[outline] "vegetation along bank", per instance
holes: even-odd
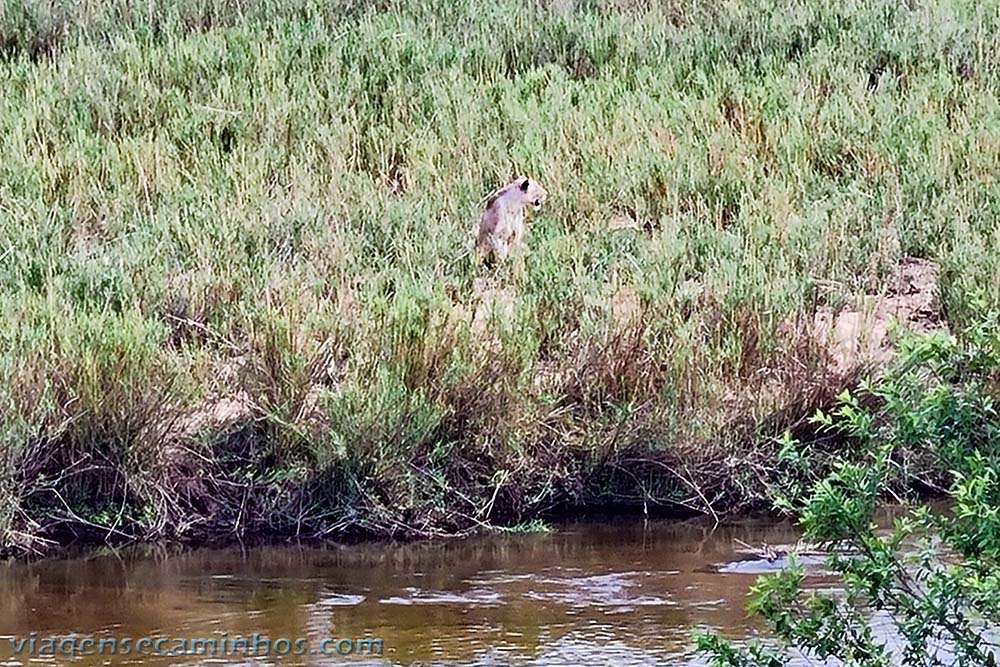
[[[1000,4],[996,1],[707,2],[175,0],[89,2],[4,0],[0,8],[0,539],[3,551],[45,550],[52,540],[349,535],[435,536],[496,527],[529,527],[548,512],[619,505],[714,514],[770,505],[769,490],[804,468],[782,457],[785,430],[806,441],[813,475],[852,441],[821,432],[806,418],[887,358],[895,319],[920,332],[963,331],[1000,303],[1000,103]],[[519,174],[529,174],[549,192],[545,207],[528,222],[526,247],[497,269],[480,266],[465,255],[484,195]],[[934,489],[944,472],[915,445],[897,491]]]

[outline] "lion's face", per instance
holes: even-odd
[[[546,190],[534,180],[527,178],[520,180],[517,188],[522,204],[529,205],[536,211],[540,209],[545,202],[547,195]]]

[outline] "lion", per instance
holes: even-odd
[[[547,192],[540,184],[526,177],[519,177],[490,196],[486,202],[486,208],[481,215],[475,247],[480,258],[484,260],[493,257],[501,262],[505,260],[511,249],[521,245],[525,233],[524,214],[525,207],[530,206],[537,212],[542,206],[547,198]]]

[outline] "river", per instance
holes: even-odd
[[[759,629],[744,611],[746,592],[758,574],[781,565],[764,560],[744,545],[791,545],[799,538],[794,525],[783,522],[746,520],[718,526],[702,519],[685,521],[620,518],[559,524],[551,533],[495,536],[438,542],[236,546],[221,548],[137,547],[91,551],[82,556],[0,564],[0,665],[8,667],[45,664],[170,665],[616,665],[702,665],[691,645],[695,628],[713,628],[732,638],[745,638]],[[125,640],[164,639],[158,649],[180,648],[186,639],[213,638],[220,642],[257,641],[271,656],[248,656],[245,643],[210,655],[156,656],[124,651]],[[72,638],[57,656],[37,648],[49,637]],[[87,639],[118,641],[103,645],[104,656],[66,655],[88,651]],[[30,657],[27,644],[15,655],[18,642],[34,638],[36,650]]]

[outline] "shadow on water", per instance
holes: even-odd
[[[154,657],[133,655],[78,658],[78,664],[230,664],[387,665],[391,664],[490,665],[699,665],[690,645],[695,627],[712,627],[731,637],[746,637],[756,630],[744,610],[745,593],[759,573],[775,568],[743,545],[792,545],[799,537],[793,524],[748,520],[716,527],[701,520],[640,522],[630,518],[562,524],[555,533],[404,544],[375,543],[311,546],[272,546],[184,549],[149,547],[91,553],[85,557],[0,565],[0,666],[28,665],[26,656],[14,656],[7,638],[28,636],[133,637],[250,637],[256,632],[274,639],[308,637],[311,651],[325,638],[382,638],[382,657],[305,655],[280,659],[237,656]],[[33,657],[29,664],[68,664],[66,657]]]

